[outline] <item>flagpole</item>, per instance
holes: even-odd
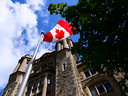
[[[43,40],[42,37],[44,34],[45,33],[41,32],[41,36],[39,40],[36,48],[34,52],[28,67],[23,79],[22,83],[21,83],[20,87],[16,96],[23,96],[24,91],[29,77],[32,69],[32,66],[34,62],[38,49],[42,40]]]

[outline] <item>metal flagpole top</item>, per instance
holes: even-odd
[[[40,33],[44,35],[44,32],[42,32]]]

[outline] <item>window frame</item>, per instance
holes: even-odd
[[[92,74],[91,71],[93,70],[87,69],[88,70],[84,71],[85,78],[87,78],[91,77],[97,74],[97,72],[94,73],[96,74]],[[87,77],[86,74],[87,73],[89,73],[90,76]]]
[[[109,83],[106,79],[105,81],[101,81],[93,84],[94,85],[89,88],[89,89],[91,93],[92,94],[91,90],[94,90],[95,89],[97,93],[98,96],[102,96],[104,94],[108,95],[110,91],[111,91],[112,91],[116,94],[114,90],[111,85],[111,83]],[[104,92],[100,93],[98,89],[98,87],[99,87],[102,86],[104,90]],[[107,87],[106,89],[105,84],[107,84],[108,83],[111,87],[111,89],[109,90],[107,90]],[[106,82],[107,81],[107,83],[103,83]],[[98,85],[99,82],[100,85]],[[94,95],[92,95],[92,96],[93,96]]]

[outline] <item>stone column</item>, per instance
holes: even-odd
[[[39,78],[38,86],[37,89],[37,93],[39,93],[39,88],[41,80],[41,78]]]
[[[107,91],[103,83],[101,81],[101,84],[103,87],[106,93],[107,93]]]
[[[24,71],[24,68],[27,62],[27,61],[26,57],[21,64],[19,70],[20,71]]]
[[[69,44],[69,48],[70,50],[72,46],[73,47],[72,41],[70,39]]]
[[[49,74],[45,73],[44,83],[43,88],[42,96],[46,96],[47,90],[47,81],[48,75]]]
[[[90,69],[88,69],[88,71],[90,75],[91,76],[92,76],[92,72],[91,74]]]
[[[82,80],[86,79],[85,73],[83,72],[80,73],[80,74],[82,78]]]
[[[33,81],[32,86],[30,91],[30,95],[28,96],[32,96],[32,90],[34,87],[34,83]],[[29,84],[29,86],[30,86],[30,85]]]
[[[88,91],[88,96],[92,96],[92,95],[89,88],[88,87],[87,85],[86,88],[87,93]]]
[[[63,41],[63,48],[69,48],[67,46],[67,42],[65,38]]]
[[[61,50],[61,45],[59,41],[57,44],[57,51]]]
[[[13,72],[14,73],[17,71],[20,65],[20,64],[19,62]]]

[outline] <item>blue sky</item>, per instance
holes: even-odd
[[[0,59],[1,63],[0,72],[0,95],[1,93],[5,87],[8,81],[10,73],[12,73],[20,58],[25,55],[28,54],[32,55],[35,48],[37,44],[41,32],[44,31],[44,33],[46,33],[52,29],[57,23],[59,20],[60,19],[66,20],[63,17],[62,19],[60,15],[50,15],[47,9],[49,3],[59,3],[63,2],[68,4],[69,5],[75,5],[77,1],[78,0],[0,0],[0,45],[1,45],[0,50]],[[46,43],[46,42],[41,44],[39,50],[37,54],[37,58],[38,58],[44,54],[44,53],[49,52],[48,49],[53,49],[54,51],[55,43]],[[71,37],[74,42],[78,41],[79,35],[72,35]]]

